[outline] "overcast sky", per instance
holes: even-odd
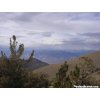
[[[20,43],[24,43],[25,47],[32,48],[50,49],[75,50],[100,50],[100,13],[70,13],[64,12],[60,13],[38,13],[35,12],[31,13],[0,13],[0,46],[8,46],[9,44],[9,39],[12,35],[16,35]]]

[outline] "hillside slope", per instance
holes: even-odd
[[[41,67],[41,68],[45,66],[49,65],[49,64],[38,59],[34,58],[29,62],[29,63],[24,66],[29,70],[33,70],[37,69]]]
[[[38,69],[33,72],[42,73],[46,73],[49,77],[49,79],[55,78],[56,73],[62,64],[53,64],[46,66]],[[86,57],[88,57],[92,59],[96,68],[100,68],[100,51],[96,51],[96,52],[86,55],[83,56]],[[81,63],[82,62],[84,62],[79,59],[82,57],[83,57],[82,55],[81,57],[71,59],[67,61],[70,66],[69,69],[69,71],[74,69],[75,67],[75,65],[77,65]],[[86,65],[86,68],[84,65],[84,69],[82,66],[78,66],[82,69],[88,70],[86,69],[88,69]]]

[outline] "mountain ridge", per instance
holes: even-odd
[[[80,61],[79,59],[82,57],[88,57],[92,59],[94,63],[96,70],[97,68],[100,69],[100,51],[97,51],[86,55],[82,55],[82,56],[67,60],[68,64],[70,68],[69,67],[69,71],[74,69],[76,67],[74,66],[80,63]],[[56,74],[58,70],[61,66],[63,63],[59,63],[61,64],[51,64],[47,66],[34,70],[33,72],[39,73],[43,73],[48,74],[50,80],[54,78],[55,78]],[[87,67],[84,69],[89,69]],[[83,68],[81,67],[80,67],[81,69]]]
[[[25,69],[26,68],[29,70],[33,70],[37,69],[41,67],[41,68],[45,66],[49,65],[49,64],[40,60],[36,58],[33,58],[30,62],[25,65]]]

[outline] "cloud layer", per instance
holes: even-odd
[[[0,13],[0,44],[1,46],[5,46],[9,45],[9,38],[14,34],[18,37],[18,41],[25,44],[25,47],[36,48],[47,49],[51,49],[78,50],[100,50],[100,13],[74,13],[76,12],[71,13],[67,12],[51,13],[41,13],[31,12],[21,13],[23,12],[17,13],[13,13],[13,12],[11,13]]]

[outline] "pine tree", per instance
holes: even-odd
[[[5,53],[4,54],[2,50],[1,53],[0,61],[1,59],[0,66],[0,87],[25,87],[25,83],[27,79],[27,71],[25,70],[23,60],[21,58],[22,54],[23,56],[24,49],[24,45],[22,44],[19,45],[19,47],[17,47],[18,43],[16,40],[16,36],[14,35],[11,40],[11,37],[10,40],[10,58],[7,57]],[[28,60],[26,61],[30,61],[31,60],[33,56],[33,52],[32,52]]]
[[[74,68],[73,72],[72,70],[69,75],[70,77],[71,82],[73,86],[76,85],[80,85],[80,79],[79,81],[80,75],[80,70],[76,64],[75,70]]]
[[[56,79],[54,83],[54,87],[64,88],[67,87],[72,87],[72,84],[68,75],[67,74],[69,66],[68,65],[66,61],[62,66],[61,64],[61,67],[58,71],[58,73],[56,73]]]
[[[24,45],[22,44],[21,43],[18,47],[18,42],[16,41],[16,37],[15,35],[11,38],[10,39],[10,57],[7,57],[5,53],[2,51],[1,50],[0,65],[0,87],[7,88],[25,88],[23,87],[30,88],[35,88],[48,87],[49,85],[49,81],[48,81],[46,76],[43,74],[37,75],[39,74],[34,74],[34,73],[25,69],[25,64],[29,63],[33,58],[34,54],[34,51],[32,51],[32,52],[27,60],[21,59],[22,54],[23,56],[24,49]]]
[[[80,70],[77,65],[76,65],[75,69],[69,72],[68,73],[69,69],[69,66],[66,61],[62,66],[61,64],[61,67],[56,74],[56,78],[54,82],[54,87],[61,88],[71,88],[75,86],[73,85],[79,85],[80,83],[79,79],[80,77]]]

